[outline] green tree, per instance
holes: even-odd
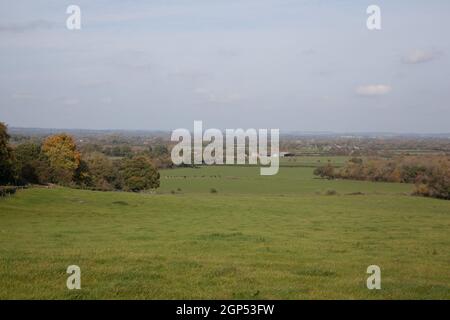
[[[158,171],[154,168],[150,159],[144,156],[136,156],[129,159],[122,160],[121,171],[121,175],[123,179],[124,189],[130,191],[137,192],[143,190],[151,189],[155,189],[159,187],[160,183],[160,175]]]
[[[17,162],[17,171],[19,174],[19,179],[21,183],[40,183],[38,168],[44,165],[40,163],[41,159],[41,146],[38,144],[30,142],[26,142],[17,146],[14,151]],[[45,181],[42,182],[45,183]]]
[[[7,132],[7,127],[4,123],[0,122],[0,184],[7,184],[14,183],[16,179],[16,176],[14,168],[14,156],[13,151],[10,145],[9,146],[9,141],[10,137]]]
[[[149,147],[150,154],[151,156],[156,158],[159,157],[170,155],[168,148],[164,145],[162,144],[158,144],[153,147]]]
[[[77,173],[76,175],[79,179],[80,183],[97,190],[108,191],[108,190],[121,189],[121,183],[119,175],[117,168],[111,160],[103,154],[99,152],[94,152],[83,156],[80,167],[81,168],[85,166],[84,170],[78,170],[81,174],[84,171],[84,182],[82,177]]]

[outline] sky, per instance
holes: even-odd
[[[0,4],[0,121],[16,127],[155,130],[193,129],[193,120],[203,120],[203,128],[277,128],[287,131],[449,133],[450,129],[450,0],[415,1],[411,0],[368,1],[360,0],[157,0],[145,1],[117,0],[38,0],[34,1],[2,0]],[[66,26],[68,5],[78,5],[81,10],[81,30],[69,30]],[[367,7],[374,4],[381,8],[381,30],[367,30]]]

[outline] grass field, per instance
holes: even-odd
[[[278,175],[271,177],[259,176],[259,168],[227,166],[165,170],[161,172],[161,187],[156,194],[139,194],[112,192],[98,192],[58,188],[53,189],[35,188],[20,191],[15,196],[0,200],[0,299],[26,298],[63,299],[135,298],[140,299],[201,299],[212,298],[235,299],[353,299],[357,298],[370,299],[450,299],[450,202],[410,196],[412,185],[355,181],[332,181],[315,179],[309,166],[282,167]],[[81,267],[82,290],[69,291],[66,287],[66,267],[72,263]],[[382,290],[367,290],[366,285],[366,268],[372,264],[380,265],[382,272]],[[314,163],[318,159],[304,159],[305,163]],[[337,194],[327,196],[327,190],[335,190]],[[212,187],[218,192],[210,193]]]

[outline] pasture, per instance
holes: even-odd
[[[450,201],[410,196],[413,186],[404,184],[316,179],[313,175],[313,164],[321,159],[298,159],[295,165],[283,166],[277,176],[259,176],[259,168],[234,166],[186,168],[161,171],[161,188],[155,193],[98,192],[63,188],[32,188],[19,191],[16,195],[0,200],[0,299],[266,299],[432,299],[450,299]],[[382,272],[382,290],[367,290],[366,285],[366,268],[373,264],[380,265]],[[82,290],[69,291],[66,287],[66,267],[72,264],[80,266]],[[338,157],[330,161],[343,161]]]

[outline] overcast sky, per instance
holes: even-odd
[[[203,120],[205,128],[279,128],[283,130],[353,132],[377,131],[431,133],[450,132],[450,0],[416,1],[296,0],[177,0],[139,1],[110,0],[94,1],[41,1],[1,0],[0,5],[0,120],[12,126],[54,128],[129,129],[158,129],[193,128],[193,120]],[[66,28],[66,9],[71,3],[81,6],[82,30],[72,32]],[[366,9],[371,3],[381,6],[382,31],[369,31],[366,27]]]

